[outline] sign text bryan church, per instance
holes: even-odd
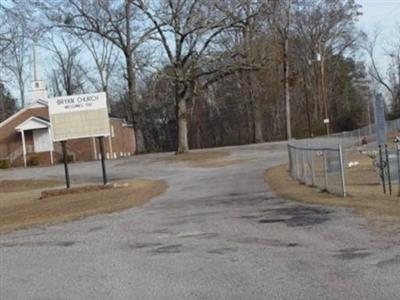
[[[90,108],[93,106],[93,102],[98,101],[99,101],[99,95],[93,94],[95,95],[86,95],[78,96],[74,98],[60,98],[56,99],[57,105],[64,106],[64,109],[69,109],[82,108],[87,107],[85,108]]]

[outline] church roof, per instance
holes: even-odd
[[[45,100],[40,99],[35,101],[29,105],[21,109],[17,112],[2,122],[0,124],[0,128],[4,126],[17,117],[23,113],[30,109],[43,107],[47,107],[48,106],[48,102]]]
[[[44,118],[35,116],[33,116],[31,117],[20,124],[16,127],[15,126],[15,130],[20,131],[25,131],[39,129],[45,129],[50,127],[50,124],[48,120]]]

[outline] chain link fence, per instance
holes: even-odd
[[[370,152],[375,152],[375,158],[374,162],[378,175],[381,179],[383,188],[385,193],[391,193],[395,184],[400,192],[400,147],[389,147],[387,151],[383,148],[381,152],[383,157],[379,156],[380,151],[376,142],[376,137],[375,126],[371,125],[351,131],[337,133],[331,135],[299,140],[291,140],[288,145],[289,163],[289,171],[292,177],[301,183],[319,188],[319,189],[339,196],[346,197],[347,193],[346,182],[346,168],[349,163],[346,158],[346,153],[349,152],[357,146],[363,145],[364,150]],[[400,119],[386,121],[386,128],[388,133],[400,134]]]
[[[397,190],[397,195],[400,196],[400,146],[398,145],[393,146],[380,147],[376,155],[374,163],[379,174],[381,181],[384,194],[388,194],[393,195]]]
[[[340,144],[335,148],[312,148],[300,147],[290,144],[288,145],[289,159],[289,171],[292,177],[302,183],[339,196],[346,197],[345,167],[342,147]]]

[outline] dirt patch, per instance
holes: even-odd
[[[107,184],[109,185],[93,185],[78,187],[73,187],[68,189],[64,188],[60,189],[45,190],[41,192],[41,196],[40,199],[44,199],[46,198],[60,196],[74,194],[79,194],[91,192],[94,192],[102,190],[107,190],[115,188],[119,188],[120,186],[112,184]],[[129,187],[127,183],[125,187]]]
[[[212,167],[222,167],[242,162],[242,160],[226,160],[230,155],[230,151],[203,151],[201,152],[192,152],[181,154],[174,155],[166,158],[165,161],[170,162],[183,162],[187,163],[191,167],[203,167],[207,168]]]
[[[229,151],[202,151],[200,152],[192,152],[181,154],[177,154],[163,159],[163,161],[168,162],[183,162],[187,163],[190,167],[203,168],[216,168],[229,166],[244,163],[255,159],[229,159],[230,153]]]
[[[227,157],[231,154],[229,151],[203,151],[201,152],[190,152],[182,154],[178,154],[168,158],[170,160],[176,161],[193,162],[205,161],[219,159]]]
[[[147,201],[165,191],[168,185],[163,181],[156,181],[135,179],[135,180],[123,182],[119,188],[97,190],[76,194],[59,195],[43,199],[39,199],[42,191],[38,190],[0,194],[0,233],[8,232],[17,229],[21,229],[35,225],[50,224],[79,219],[92,215],[119,211],[136,206],[142,205]]]
[[[310,187],[300,184],[289,176],[287,165],[282,165],[268,170],[265,175],[265,179],[269,185],[274,191],[280,197],[296,201],[315,204],[322,204],[352,208],[359,213],[371,220],[395,222],[400,222],[400,198],[383,194],[382,189],[379,184],[379,178],[376,173],[369,158],[361,158],[357,156],[357,160],[361,165],[347,170],[347,175],[348,189],[350,195],[346,198],[337,197],[320,191],[319,189]]]
[[[206,161],[194,162],[190,163],[190,166],[194,167],[205,168],[215,168],[224,167],[228,166],[235,165],[252,161],[252,159],[237,159],[235,160],[220,160],[214,161],[216,160],[210,161]]]
[[[0,193],[6,193],[21,192],[23,191],[39,189],[48,188],[59,186],[63,184],[62,182],[54,180],[4,180],[0,181]]]

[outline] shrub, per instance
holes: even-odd
[[[72,155],[67,155],[67,162],[69,163],[73,163],[74,161],[74,156]],[[60,157],[58,161],[60,162],[58,163],[64,163],[63,157]]]
[[[38,156],[33,156],[29,161],[29,165],[32,166],[36,166],[40,165],[40,157]]]
[[[6,169],[10,168],[10,164],[9,160],[0,160],[0,169]]]

